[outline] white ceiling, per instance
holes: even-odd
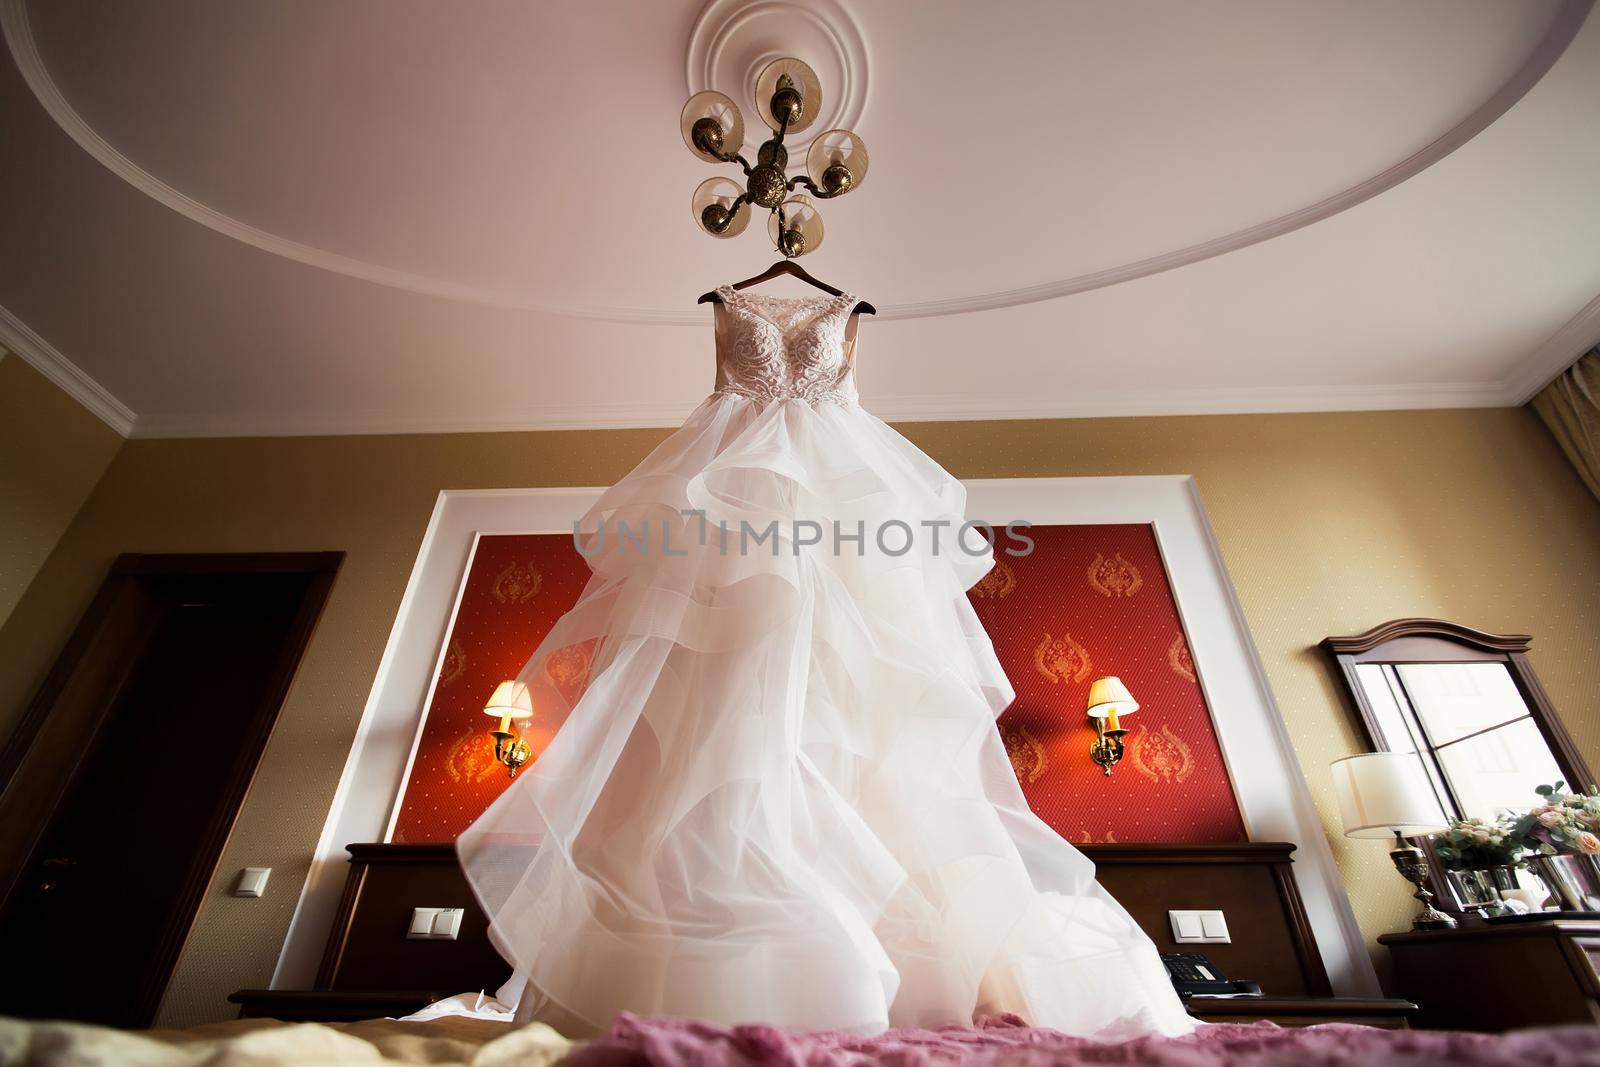
[[[693,82],[741,95],[745,56],[796,50],[859,115],[873,170],[859,192],[824,206],[828,243],[804,265],[873,301],[884,314],[864,328],[860,376],[865,403],[886,418],[946,418],[1515,404],[1600,336],[1600,22],[1577,0],[1087,2],[924,0],[624,0],[276,2],[0,0],[8,53],[0,56],[0,341],[67,385],[125,432],[141,435],[376,432],[676,423],[708,389],[713,369],[702,290],[758,271],[775,258],[758,227],[722,243],[699,234],[687,208],[694,184],[717,172],[683,148],[676,115]]]

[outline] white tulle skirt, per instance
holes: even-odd
[[[993,721],[1014,695],[963,592],[990,568],[993,555],[956,546],[966,495],[958,482],[888,426],[859,407],[714,395],[635,470],[603,495],[581,526],[593,576],[576,606],[554,628],[522,672],[540,711],[532,729],[559,726],[544,752],[458,841],[460,858],[523,995],[523,1011],[568,1032],[604,1029],[618,1012],[875,1032],[887,1027],[969,1023],[976,1012],[1013,1011],[1035,1024],[1105,1038],[1193,1029],[1147,936],[1094,880],[1092,863],[1029,811]]]

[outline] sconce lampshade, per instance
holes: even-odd
[[[1349,757],[1333,762],[1331,769],[1345,835],[1354,838],[1387,838],[1397,833],[1407,838],[1443,830],[1447,823],[1437,797],[1416,753],[1376,752]]]
[[[526,685],[519,681],[508,680],[500,682],[484,709],[486,714],[497,718],[521,720],[531,718],[534,710],[531,695]]]
[[[1092,683],[1087,702],[1087,714],[1092,718],[1100,719],[1130,714],[1138,710],[1140,706],[1120,679],[1114,675],[1097,679]]]

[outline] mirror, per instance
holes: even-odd
[[[1448,816],[1492,819],[1505,811],[1525,811],[1539,802],[1533,788],[1560,780],[1575,788],[1586,788],[1594,778],[1561,724],[1525,658],[1532,639],[1523,635],[1494,635],[1438,620],[1406,619],[1386,623],[1358,636],[1329,638],[1322,643],[1334,656],[1375,750],[1418,752]]]
[[[1595,779],[1566,732],[1526,657],[1532,639],[1524,635],[1495,635],[1440,620],[1400,618],[1354,636],[1326,638],[1321,644],[1333,657],[1365,729],[1370,750],[1417,752],[1447,817],[1494,819],[1505,810],[1524,812],[1538,803],[1535,787],[1560,780],[1575,788],[1586,788]],[[1448,877],[1428,841],[1423,842],[1441,908],[1465,913],[1484,903]]]

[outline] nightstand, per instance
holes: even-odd
[[[1600,957],[1600,921],[1555,919],[1526,922],[1464,925],[1453,930],[1411,932],[1383,935],[1377,940],[1391,951],[1399,990],[1420,1005],[1416,1023],[1420,1027],[1498,1031],[1519,1027],[1600,1023],[1600,979],[1595,966]]]
[[[381,1018],[393,1018],[411,1014],[447,995],[421,991],[361,992],[317,990],[240,990],[230,995],[227,1000],[240,1006],[239,1018],[268,1018],[291,1022],[350,1022]]]
[[[1299,1027],[1332,1023],[1349,1023],[1384,1029],[1409,1029],[1409,1019],[1418,1006],[1404,999],[1377,998],[1264,996],[1208,999],[1194,997],[1184,1000],[1184,1006],[1191,1015],[1210,1023],[1246,1023],[1269,1021],[1284,1027]]]

